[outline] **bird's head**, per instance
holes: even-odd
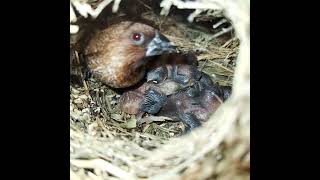
[[[168,53],[173,53],[177,52],[176,47],[163,35],[156,29],[145,24],[126,21],[111,26],[95,35],[90,42],[86,50],[86,53],[88,57],[88,65],[92,72],[97,74],[100,79],[108,85],[115,88],[123,88],[131,86],[135,84],[141,80],[145,74],[145,66],[152,57]]]

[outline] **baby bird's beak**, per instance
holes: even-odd
[[[176,45],[175,47],[171,41],[163,35],[156,31],[156,35],[155,36],[150,42],[147,46],[146,51],[146,55],[147,57],[152,56],[161,55],[167,53],[175,53],[177,52]]]

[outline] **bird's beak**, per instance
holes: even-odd
[[[175,53],[177,52],[176,45],[175,47],[171,41],[163,35],[156,31],[156,35],[155,36],[150,42],[147,46],[146,51],[146,55],[147,57],[152,56],[161,55],[167,53]]]

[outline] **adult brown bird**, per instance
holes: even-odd
[[[163,35],[154,28],[148,25],[140,23],[128,21],[124,21],[120,23],[112,25],[105,29],[94,34],[90,39],[84,51],[87,61],[87,65],[93,76],[94,76],[107,85],[113,88],[126,88],[135,85],[144,77],[148,62],[153,59],[153,57],[164,54],[168,54],[177,52],[176,47]]]

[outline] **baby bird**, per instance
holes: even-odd
[[[167,97],[166,102],[162,106],[162,107],[156,115],[160,116],[164,116],[168,117],[177,121],[182,121],[186,128],[187,133],[193,129],[198,127],[209,118],[210,115],[216,111],[223,102],[225,100],[221,90],[219,87],[211,86],[206,86],[203,82],[199,82],[188,89],[180,91]]]
[[[125,21],[118,24],[112,25],[102,31],[96,33],[89,41],[84,51],[87,61],[87,65],[93,76],[113,88],[126,88],[137,84],[145,75],[148,62],[152,60],[156,56],[164,54],[168,54],[177,52],[176,47],[163,35],[154,28],[148,25],[129,21]]]
[[[147,73],[147,82],[143,83],[141,86],[134,90],[125,92],[120,99],[120,108],[125,112],[138,115],[138,124],[139,124],[145,121],[152,121],[158,119],[154,116],[146,119],[141,118],[143,113],[147,113],[152,115],[169,117],[170,118],[177,121],[181,121],[185,124],[187,132],[201,125],[201,122],[206,120],[220,105],[228,97],[231,92],[231,88],[221,88],[216,84],[214,84],[208,75],[197,70],[194,66],[188,65],[168,65],[166,66],[157,68]]]
[[[159,104],[157,102],[160,96],[156,97],[154,92],[150,97],[150,91],[146,91],[146,98],[145,102],[141,107],[142,111],[159,116],[163,116],[171,118],[172,120],[181,121],[184,123],[187,132],[199,126],[208,119],[211,114],[215,112],[222,103],[230,96],[231,92],[231,87],[225,86],[219,86],[212,81],[208,75],[202,72],[198,71],[193,66],[193,71],[189,70],[189,74],[183,75],[181,79],[188,79],[187,75],[191,75],[196,79],[192,79],[190,83],[184,88],[179,89],[177,93],[173,93],[165,98],[165,101],[161,100]],[[154,107],[149,104],[155,104],[161,106],[161,108],[157,108],[158,112],[150,112],[148,107]],[[192,70],[192,65],[188,67]],[[173,78],[178,77],[179,79],[179,76],[173,76]],[[184,66],[185,69],[189,66]],[[190,73],[191,72],[199,72],[197,73]],[[147,119],[152,120],[152,117]],[[178,83],[181,84],[181,81]]]
[[[120,107],[122,111],[131,114],[138,114],[138,112],[146,112],[152,114],[156,113],[162,106],[162,104],[167,96],[175,93],[181,89],[185,88],[189,86],[195,82],[200,78],[201,74],[197,69],[190,65],[184,64],[177,65],[173,65],[167,64],[167,65],[156,68],[148,72],[146,76],[147,81],[141,83],[135,87],[123,93],[120,98]]]

